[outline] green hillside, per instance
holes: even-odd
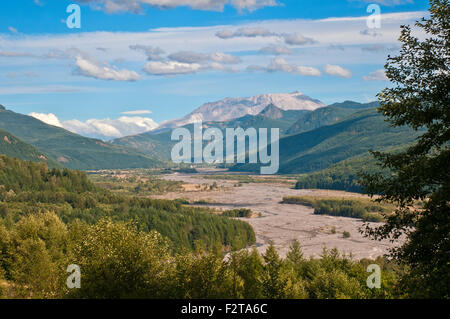
[[[318,128],[326,125],[330,125],[338,122],[344,119],[353,113],[359,110],[369,108],[374,108],[379,105],[377,102],[373,102],[364,104],[356,102],[351,101],[347,101],[342,103],[336,103],[326,107],[317,109],[314,111],[307,114],[296,121],[286,132],[288,135],[295,134],[304,132]]]
[[[259,115],[247,115],[240,118],[222,122],[204,122],[203,124],[209,127],[216,127],[222,129],[224,134],[226,128],[236,128],[240,127],[244,129],[251,127],[256,129],[263,128],[280,128],[280,135],[283,136],[285,131],[297,120],[312,111],[294,110],[285,111],[280,109],[273,105],[269,105]],[[138,150],[146,154],[165,160],[170,160],[170,156],[171,150],[176,141],[171,141],[171,134],[172,130],[169,129],[161,132],[148,132],[137,135],[125,137],[113,140],[111,144],[119,145]],[[193,132],[193,124],[183,126]]]
[[[29,160],[37,162],[42,162],[47,163],[51,167],[59,167],[60,165],[53,159],[41,152],[31,145],[24,142],[19,139],[13,135],[5,131],[0,129],[0,154],[5,155],[9,157],[13,157],[17,158],[21,160]]]
[[[352,192],[363,192],[363,188],[359,183],[360,176],[359,175],[360,172],[369,173],[373,173],[380,170],[379,166],[376,165],[377,161],[371,154],[365,152],[365,154],[352,157],[333,165],[328,168],[315,172],[299,176],[296,185],[296,189],[325,189],[342,190]]]
[[[380,150],[390,147],[398,147],[412,142],[420,133],[414,131],[408,128],[391,127],[375,109],[368,109],[355,112],[345,119],[335,124],[318,128],[314,130],[290,136],[280,139],[280,168],[279,173],[306,173],[321,170],[339,162],[355,156],[365,154],[369,149]],[[255,171],[259,170],[259,165],[244,164],[234,165],[232,169],[242,171]]]
[[[139,224],[140,229],[147,232],[155,230],[170,240],[174,251],[185,249],[193,250],[198,240],[209,247],[222,246],[229,248],[240,249],[255,241],[254,233],[250,225],[245,222],[217,215],[206,209],[185,206],[176,201],[151,199],[114,194],[107,190],[96,187],[88,178],[85,172],[75,171],[68,169],[49,169],[45,164],[28,161],[24,161],[0,155],[0,223],[3,218],[8,224],[13,224],[22,217],[35,215],[42,212],[49,211],[53,212],[64,222],[68,224],[75,221],[83,221],[89,224],[95,223],[101,219],[106,218],[116,221],[133,221]]]
[[[122,147],[118,145],[111,145],[100,140],[88,138],[75,134],[61,128],[46,124],[32,117],[1,108],[0,109],[0,128],[9,132],[23,141],[28,143],[57,160],[63,166],[74,169],[97,169],[130,168],[148,168],[158,166],[161,162],[150,158],[139,152]]]

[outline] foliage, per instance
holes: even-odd
[[[250,209],[246,209],[243,208],[239,209],[227,210],[222,213],[222,216],[232,217],[239,218],[248,218],[252,217],[253,213]]]
[[[395,126],[408,126],[417,131],[423,128],[424,132],[418,139],[416,143],[403,152],[396,154],[373,152],[381,165],[391,170],[392,174],[386,177],[379,174],[367,174],[363,182],[370,194],[382,194],[380,200],[394,203],[398,208],[394,214],[388,218],[386,224],[375,229],[367,228],[367,234],[375,238],[398,238],[405,233],[408,239],[403,246],[392,252],[395,258],[409,265],[410,271],[404,278],[414,297],[450,298],[450,172],[449,168],[450,156],[450,80],[449,76],[450,62],[450,5],[448,0],[430,0],[430,17],[417,22],[416,26],[426,34],[423,41],[412,35],[411,26],[401,26],[400,40],[402,47],[398,56],[389,57],[385,67],[387,76],[394,86],[384,89],[378,96],[381,105],[379,111]],[[424,201],[423,209],[417,210],[412,207],[415,200]]]
[[[18,158],[22,160],[30,160],[38,162],[43,162],[47,163],[50,167],[61,167],[58,163],[47,155],[41,152],[31,145],[24,142],[19,139],[11,134],[5,131],[0,129],[0,153],[9,157],[14,157]]]
[[[298,134],[291,135],[280,139],[279,149],[280,165],[279,173],[288,174],[301,174],[318,171],[327,168],[344,160],[360,155],[366,154],[370,149],[383,150],[392,147],[398,147],[413,142],[419,134],[408,128],[395,128],[388,125],[384,120],[383,116],[377,113],[376,109],[368,109],[355,112],[337,123]],[[259,171],[260,164],[247,164],[235,164],[231,169],[238,171]]]
[[[0,201],[0,217],[4,218],[7,224],[13,224],[22,217],[45,211],[53,211],[63,222],[68,223],[79,220],[92,224],[106,217],[110,218],[115,221],[137,221],[141,229],[148,232],[155,230],[171,240],[174,244],[174,249],[194,249],[196,241],[202,240],[208,249],[217,245],[223,246],[227,249],[240,249],[255,241],[255,236],[251,226],[244,222],[217,215],[206,209],[185,206],[178,201],[159,200],[118,195],[97,187],[90,182],[85,173],[77,171],[53,169],[48,169],[45,163],[24,162],[2,156],[0,156]]]
[[[193,298],[383,298],[396,297],[398,266],[383,259],[356,261],[340,255],[336,250],[326,251],[317,259],[304,259],[299,242],[293,243],[286,259],[281,258],[272,244],[262,256],[255,249],[234,252],[226,256],[218,249],[207,252],[199,248],[194,252],[182,251],[176,254],[172,254],[171,242],[156,232],[141,232],[136,224],[102,219],[91,225],[78,221],[65,225],[52,213],[43,213],[23,218],[9,229],[0,226],[2,248],[0,269],[5,269],[4,276],[8,285],[8,296],[14,298]],[[367,265],[375,262],[381,266],[383,277],[381,289],[370,289],[366,287]],[[70,274],[65,271],[70,264],[79,265],[81,273],[81,289],[68,289],[65,282]]]
[[[384,216],[389,215],[394,210],[394,206],[387,204],[380,204],[369,199],[359,198],[331,198],[327,197],[325,198],[309,196],[288,196],[283,198],[282,203],[310,206],[314,208],[314,214],[320,214],[335,216],[340,216],[363,219],[364,221],[375,222],[380,222],[384,220]]]

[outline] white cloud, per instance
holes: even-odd
[[[208,61],[213,61],[218,63],[231,64],[236,64],[241,62],[241,59],[238,57],[220,52],[216,52],[211,54],[207,54],[190,51],[181,51],[170,54],[168,57],[170,60],[182,63],[204,63]]]
[[[272,55],[286,55],[293,54],[293,51],[289,48],[285,46],[275,45],[270,45],[260,49],[259,52],[262,53]]]
[[[149,110],[132,110],[134,111],[129,111],[121,112],[121,114],[130,115],[135,115],[150,114],[153,112]]]
[[[47,124],[59,127],[62,127],[62,125],[58,118],[52,113],[44,114],[46,113],[39,113],[33,112],[29,114],[29,115]]]
[[[190,50],[201,52],[225,52],[242,60],[242,70],[252,65],[268,65],[267,58],[258,53],[260,49],[271,45],[275,46],[286,45],[283,37],[237,37],[225,41],[213,35],[222,30],[230,30],[231,35],[239,29],[247,29],[243,34],[255,34],[259,32],[248,32],[248,29],[266,29],[261,34],[289,34],[294,30],[301,30],[302,34],[314,40],[313,44],[305,45],[301,51],[296,49],[289,59],[291,64],[304,65],[378,65],[380,69],[386,60],[386,52],[376,52],[369,54],[360,48],[376,44],[392,47],[398,41],[400,24],[411,24],[422,16],[426,16],[428,12],[402,12],[382,15],[383,34],[375,38],[359,34],[368,16],[335,18],[312,20],[297,19],[289,20],[268,20],[248,23],[238,26],[214,26],[163,28],[153,29],[148,32],[84,32],[72,34],[28,35],[24,37],[14,37],[0,33],[0,59],[9,58],[8,66],[16,72],[22,72],[36,66],[36,58],[41,58],[40,67],[52,69],[60,74],[67,74],[69,70],[63,70],[69,64],[54,60],[74,59],[77,53],[70,50],[74,47],[88,53],[97,61],[103,61],[116,66],[118,59],[126,57],[125,66],[119,68],[131,69],[128,65],[142,64],[144,48],[138,47],[130,52],[130,46],[150,45],[156,50],[150,50],[150,54],[145,55],[154,63],[156,57],[167,68],[166,56],[157,52],[165,51],[169,53]],[[328,49],[331,45],[345,47],[345,51],[336,50],[331,55]],[[56,80],[64,82],[71,79],[61,77],[46,85],[51,85]],[[98,51],[98,47],[109,48],[106,52]],[[209,63],[205,61],[198,69],[205,70],[202,65]],[[80,55],[84,60],[91,61],[84,55]],[[100,69],[105,65],[97,62]],[[417,32],[420,39],[424,33]],[[190,73],[196,70],[189,66]],[[107,67],[112,70],[118,71],[111,66]]]
[[[250,71],[257,71],[278,72],[282,72],[294,74],[298,75],[311,76],[321,76],[321,72],[317,68],[306,66],[299,66],[292,63],[288,63],[285,59],[281,58],[274,58],[267,67],[264,67],[252,65],[247,68]]]
[[[19,33],[18,32],[18,31],[15,27],[9,26],[8,29],[9,31],[15,34]]]
[[[150,118],[134,116],[134,117],[123,116],[114,120],[108,119],[90,119],[84,122],[75,119],[63,122],[62,124],[65,129],[84,136],[105,139],[117,138],[130,135],[134,135],[146,132],[154,129],[159,125]]]
[[[170,54],[168,57],[170,60],[182,63],[201,63],[206,61],[209,60],[209,56],[206,54],[190,51],[181,51]]]
[[[150,61],[145,65],[144,70],[147,73],[151,75],[171,75],[190,74],[195,73],[199,71],[202,65],[195,63],[182,63],[174,61],[158,62],[160,61]]]
[[[291,45],[303,45],[310,44],[314,43],[314,40],[312,38],[306,37],[299,33],[293,33],[291,34],[283,34],[282,37],[283,37],[286,44]]]
[[[137,81],[141,78],[136,72],[125,69],[119,70],[106,64],[102,66],[96,60],[92,59],[87,59],[81,56],[76,56],[76,64],[78,68],[79,73],[86,76],[104,80],[125,81]]]
[[[133,50],[136,50],[144,52],[148,59],[150,61],[155,60],[153,61],[158,61],[162,60],[161,54],[164,54],[165,52],[164,50],[158,47],[149,46],[143,45],[130,45],[129,48]]]
[[[216,36],[222,39],[228,39],[242,37],[254,38],[255,37],[265,37],[278,36],[277,34],[273,33],[267,29],[266,28],[258,27],[244,27],[238,29],[234,32],[230,30],[223,30],[216,32]]]
[[[51,113],[40,113],[32,112],[29,115],[47,124],[64,128],[72,132],[85,136],[105,139],[112,138],[116,138],[125,136],[138,134],[152,130],[159,126],[159,125],[150,118],[146,117],[132,116],[133,117],[123,116],[115,120],[107,119],[90,119],[84,122],[75,119],[61,122],[55,114]],[[152,112],[146,110],[123,112],[123,114],[148,114]]]
[[[380,69],[373,72],[369,73],[370,74],[362,77],[364,81],[389,81],[389,80],[386,75],[384,70],[382,69]]]
[[[333,75],[345,78],[350,78],[352,75],[351,71],[342,67],[337,65],[332,65],[328,64],[325,66],[325,70],[326,74],[331,75]]]
[[[181,6],[187,6],[191,8],[200,10],[221,11],[224,9],[225,5],[231,5],[239,11],[247,10],[252,11],[268,6],[273,6],[277,5],[276,0],[77,0],[81,3],[90,3],[95,8],[101,8],[108,13],[125,12],[139,13],[142,12],[142,5],[148,5],[165,9],[175,8]]]
[[[239,57],[224,53],[220,52],[215,52],[217,53],[210,54],[209,57],[212,61],[214,61],[218,63],[231,64],[237,64],[241,62],[241,60]]]

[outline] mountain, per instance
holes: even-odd
[[[351,114],[358,110],[370,108],[374,108],[378,106],[378,102],[365,103],[361,103],[350,101],[346,101],[342,103],[337,103],[321,108],[315,110],[298,119],[296,123],[291,126],[286,132],[286,134],[290,135],[304,132],[318,128],[322,126],[329,125],[336,123],[342,120]]]
[[[271,103],[257,115],[246,115],[242,117],[228,121],[218,122],[203,122],[203,128],[216,127],[222,130],[225,137],[225,128],[236,128],[240,127],[244,129],[251,127],[256,129],[261,128],[280,128],[280,135],[284,135],[285,130],[292,126],[295,121],[312,112],[308,110],[284,110],[275,106]],[[113,140],[111,143],[135,149],[155,157],[165,160],[169,160],[172,148],[176,141],[171,141],[171,129],[167,129],[148,132],[133,136],[129,136]],[[187,124],[183,126],[193,132],[193,124]]]
[[[390,170],[379,166],[376,158],[368,152],[361,155],[358,155],[337,163],[325,169],[307,174],[300,175],[296,184],[296,189],[327,189],[342,190],[352,192],[362,192],[364,191],[363,187],[359,184],[361,178],[360,173],[369,174],[379,173],[384,174],[390,174]],[[412,144],[405,144],[397,147],[391,147],[384,149],[384,152],[396,153],[405,151]]]
[[[47,155],[41,152],[31,145],[24,142],[19,139],[10,133],[0,129],[0,154],[5,155],[9,157],[17,158],[21,160],[40,162],[47,163],[51,167],[57,167],[61,166],[54,160]]]
[[[263,111],[267,106],[272,104],[285,111],[292,110],[307,110],[312,111],[325,105],[320,101],[298,92],[294,92],[288,94],[284,93],[278,94],[267,94],[259,95],[247,98],[226,98],[222,100],[205,104],[180,119],[172,120],[161,123],[158,129],[170,128],[183,126],[187,124],[200,121],[207,122],[223,122],[228,121],[248,115],[256,115]]]
[[[420,133],[405,127],[392,127],[385,121],[384,117],[374,109],[363,109],[352,114],[340,122],[298,134],[288,136],[280,139],[280,166],[279,173],[306,173],[321,170],[339,162],[355,156],[365,154],[369,149],[382,150],[391,147],[398,147],[413,142]],[[259,166],[254,164],[235,164],[231,170],[244,171],[259,171]]]
[[[135,150],[131,150],[118,145],[112,145],[96,139],[88,138],[75,134],[61,128],[46,124],[33,117],[13,112],[2,107],[0,110],[0,128],[12,134],[18,138],[57,160],[63,166],[74,169],[93,169],[146,168],[161,165],[160,161],[151,158]]]
[[[360,109],[371,108],[375,108],[379,106],[379,102],[375,101],[374,101],[367,103],[361,103],[347,100],[347,101],[336,103],[329,105],[331,107],[336,107],[348,109]]]

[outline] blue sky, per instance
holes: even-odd
[[[265,93],[302,92],[327,104],[350,99],[362,102],[373,100],[376,93],[387,85],[382,71],[387,55],[399,50],[397,40],[400,24],[410,24],[426,14],[429,1],[409,0],[326,0],[320,1],[286,0],[17,0],[0,2],[0,103],[17,112],[39,114],[43,120],[60,125],[85,135],[111,124],[120,132],[110,132],[110,136],[134,133],[115,120],[121,117],[133,118],[143,127],[154,125],[150,118],[158,123],[184,115],[204,103],[228,97],[249,96]],[[81,29],[69,29],[65,22],[67,18],[66,7],[72,3],[80,4],[81,11]],[[369,29],[367,25],[367,5],[377,2],[381,11],[381,28]],[[162,2],[170,7],[161,8]]]

